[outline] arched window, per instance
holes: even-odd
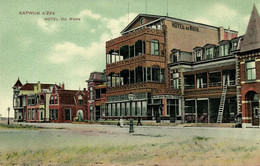
[[[159,55],[159,41],[155,39],[153,39],[151,43],[151,54],[154,55]]]
[[[55,98],[55,104],[58,104],[58,100],[56,95]]]
[[[79,105],[82,105],[83,104],[83,100],[81,95],[78,96],[78,101]]]

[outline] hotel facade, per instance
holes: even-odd
[[[243,122],[253,125],[259,125],[258,115],[259,105],[258,92],[258,81],[257,57],[259,53],[259,16],[254,6],[248,26],[246,35],[238,37],[238,31],[232,30],[169,17],[144,14],[140,14],[121,32],[122,36],[106,42],[106,68],[105,72],[107,81],[106,84],[107,88],[106,93],[107,100],[105,112],[101,116],[102,119],[130,118],[155,119],[170,120],[171,122],[190,123],[224,123],[234,122],[237,116],[242,115]],[[133,95],[135,99],[129,99],[129,94]],[[245,45],[251,45],[245,49]]]

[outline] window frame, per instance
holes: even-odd
[[[247,81],[252,81],[256,80],[256,64],[255,60],[250,60],[252,61],[247,61],[245,64],[245,76]],[[248,68],[247,65],[248,64],[250,63],[254,63],[254,67],[252,67]],[[249,70],[251,72],[251,76],[249,79],[249,73],[248,75]],[[254,79],[253,76],[252,71],[254,70],[255,71],[254,74]]]
[[[159,56],[159,49],[160,51],[159,46],[159,41],[156,39],[152,39],[151,44],[151,54],[154,55]]]

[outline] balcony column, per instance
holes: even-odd
[[[118,75],[119,77],[119,86],[121,86],[122,85],[121,80],[120,71]]]
[[[194,89],[197,89],[197,85],[196,74],[194,74],[194,80],[195,78],[194,83],[194,87],[195,85]]]
[[[129,72],[129,84],[131,84],[131,74],[130,70],[128,70]]]
[[[143,78],[142,82],[146,82],[145,81],[144,75],[145,71],[143,66],[142,69]]]
[[[136,69],[134,69],[134,83],[136,83]]]
[[[209,72],[207,72],[207,88],[209,88]]]
[[[195,123],[197,123],[197,97],[195,100]]]
[[[223,72],[222,74],[223,70],[221,70],[221,86],[223,87],[224,86],[223,81]]]
[[[130,51],[130,46],[128,46],[128,57],[129,59],[131,54]]]
[[[134,43],[134,58],[136,56],[135,45]]]
[[[144,49],[143,40],[142,43],[142,56],[144,53]]]

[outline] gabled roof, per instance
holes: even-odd
[[[155,15],[145,14],[138,14],[125,28],[120,32],[122,33],[126,32],[129,28],[130,26],[131,28],[131,24],[132,25],[141,17],[148,17],[156,19],[159,19],[164,16]]]
[[[13,87],[21,87],[22,85],[22,84],[19,79],[18,77],[18,79],[14,85]]]
[[[21,87],[20,90],[34,90],[34,86],[38,84],[36,83],[27,83]],[[54,87],[55,86],[59,89],[61,89],[61,87],[55,84],[41,84],[41,89],[49,89],[50,87]]]
[[[59,95],[61,104],[60,102],[60,104],[65,105],[75,105],[74,95],[79,91],[76,90],[60,90],[58,91]]]
[[[172,21],[177,21],[182,22],[188,24],[194,24],[196,25],[205,27],[210,28],[218,29],[219,27],[214,26],[201,23],[197,23],[199,22],[185,20],[172,17],[159,15],[143,14],[139,14],[122,30],[121,33],[122,35],[126,33],[126,32],[130,30],[129,28],[138,20],[142,17],[146,17],[147,19],[147,17],[152,18],[153,21],[143,24],[145,25],[140,25],[140,26],[136,28],[140,28],[140,27],[148,25],[148,24],[156,22],[162,19],[166,19]],[[225,31],[229,31],[234,33],[238,33],[238,31],[228,29],[224,29]]]
[[[260,18],[256,8],[255,3],[254,5],[251,14],[249,22],[247,28],[244,38],[243,43],[242,43],[240,52],[244,52],[257,49],[260,49]]]

